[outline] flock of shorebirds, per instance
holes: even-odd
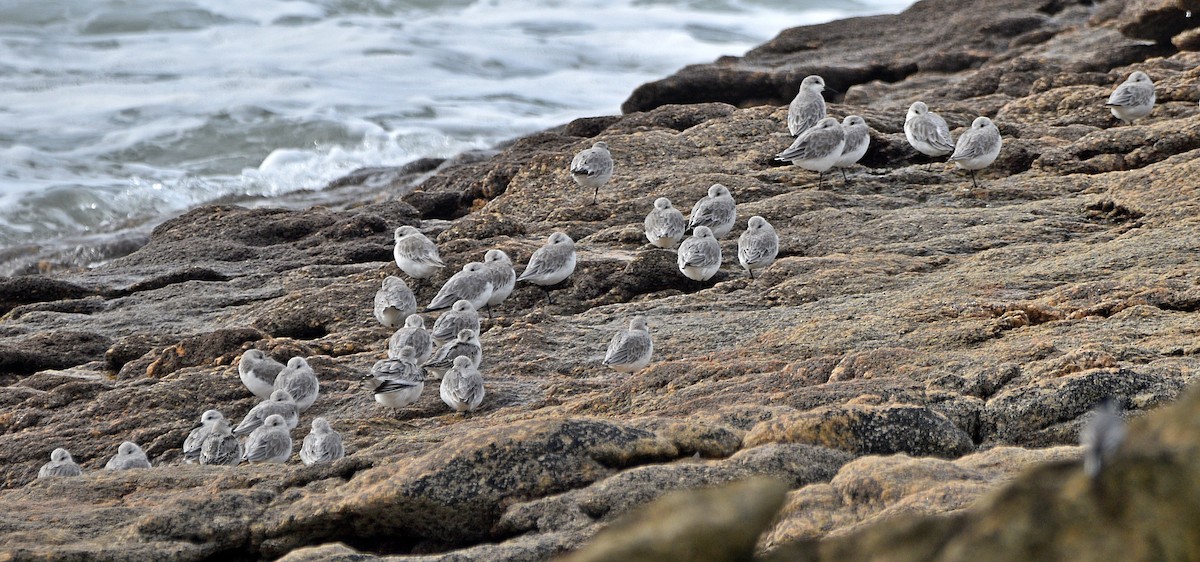
[[[509,256],[500,249],[487,250],[482,262],[470,262],[446,281],[425,311],[447,309],[427,331],[414,294],[402,278],[387,276],[374,298],[374,315],[382,325],[397,330],[388,340],[388,358],[376,362],[362,381],[378,403],[393,408],[405,408],[420,399],[427,378],[440,377],[440,397],[454,412],[473,412],[482,402],[486,389],[479,368],[482,357],[479,310],[502,304],[521,280],[541,287],[551,303],[550,288],[566,280],[576,269],[575,243],[566,233],[556,231],[532,256],[519,277]],[[298,425],[301,413],[317,400],[320,385],[315,372],[303,357],[292,357],[285,366],[256,348],[242,355],[238,368],[242,382],[250,392],[261,399],[232,430],[220,410],[207,410],[182,445],[184,461],[210,465],[287,462],[294,452],[290,431]],[[689,279],[706,282],[716,274],[722,263],[719,239],[730,233],[736,221],[736,204],[727,187],[716,183],[692,208],[687,220],[666,197],[656,199],[644,222],[646,239],[657,248],[676,249],[678,270]],[[820,173],[819,185],[828,169],[852,167],[867,153],[871,131],[859,115],[847,115],[841,123],[826,116],[823,78],[807,76],[789,107],[787,126],[795,141],[774,158]],[[909,107],[903,131],[914,150],[931,157],[949,156],[948,161],[972,174],[992,164],[1001,152],[1001,133],[989,118],[980,115],[955,142],[946,121],[918,100]],[[635,372],[649,365],[654,347],[645,317],[636,316],[611,339],[602,364],[622,373]],[[1081,433],[1088,474],[1094,477],[1124,437],[1124,424],[1115,405],[1105,402]],[[400,270],[413,279],[426,280],[445,267],[435,244],[415,227],[403,226],[395,229],[394,259]],[[774,228],[762,216],[752,216],[738,241],[738,261],[750,276],[774,262],[780,243]],[[1140,70],[1117,87],[1105,104],[1116,118],[1128,123],[1151,114],[1155,101],[1154,83]],[[593,190],[593,204],[613,174],[613,159],[604,141],[575,154],[568,171],[578,185]],[[316,417],[298,455],[305,464],[329,462],[345,456],[341,437],[323,417]],[[105,469],[120,470],[151,467],[146,454],[136,443],[125,441]],[[56,448],[38,477],[79,475],[82,471],[66,449]]]

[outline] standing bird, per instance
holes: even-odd
[[[1090,417],[1081,428],[1079,439],[1083,449],[1085,473],[1093,479],[1097,477],[1105,464],[1109,462],[1124,439],[1126,430],[1125,423],[1120,414],[1120,407],[1116,400],[1107,397],[1092,412]]]
[[[425,371],[417,365],[414,349],[410,346],[406,346],[394,357],[376,362],[367,376],[363,377],[363,384],[371,391],[376,402],[392,408],[401,408],[413,404],[419,399],[424,387]]]
[[[1113,91],[1105,105],[1114,116],[1128,124],[1137,119],[1148,116],[1152,112],[1156,99],[1155,87],[1148,75],[1140,71],[1135,71],[1121,84]]]
[[[50,455],[51,460],[40,468],[38,475],[38,479],[59,476],[78,476],[82,474],[82,470],[80,466],[76,464],[67,450],[62,448],[55,448]]]
[[[430,333],[426,330],[424,320],[421,316],[415,314],[409,316],[405,322],[405,327],[398,330],[389,338],[388,349],[389,357],[397,357],[404,347],[411,346],[414,350],[417,363],[423,363],[432,355],[433,343]]]
[[[845,135],[841,126],[835,118],[826,118],[819,121],[816,125],[800,134],[787,149],[776,155],[775,160],[788,161],[807,170],[818,172],[819,176],[819,188],[823,181],[823,173],[833,167],[841,158],[845,143]]]
[[[453,366],[446,373],[441,382],[440,389],[441,398],[452,409],[460,413],[470,412],[478,408],[484,397],[484,383],[476,364],[472,364],[469,358],[460,356],[454,359]]]
[[[673,207],[671,201],[665,197],[660,197],[654,201],[654,207],[644,220],[645,235],[651,244],[657,247],[667,249],[674,249],[683,238],[686,230],[687,224],[681,212]]]
[[[320,388],[315,372],[303,357],[296,356],[290,359],[287,365],[276,378],[274,386],[275,390],[286,390],[295,402],[300,412],[307,409],[314,403],[318,396]]]
[[[199,461],[200,465],[235,465],[239,463],[243,455],[243,448],[237,437],[233,436],[227,421],[221,419],[212,424],[212,430],[204,440],[200,450]]]
[[[548,302],[552,304],[549,288],[563,281],[573,273],[576,265],[576,255],[574,242],[567,234],[560,232],[555,232],[548,239],[547,243],[533,253],[526,267],[516,281],[526,281],[540,286],[546,294]]]
[[[441,347],[430,360],[422,366],[436,374],[441,375],[452,366],[458,357],[467,357],[475,368],[481,363],[482,353],[481,345],[476,333],[468,329],[464,329],[459,332],[455,341],[449,342]]]
[[[789,105],[788,118],[788,127],[791,135],[796,136],[814,126],[821,120],[826,118],[826,105],[822,95],[825,85],[824,79],[816,75],[810,75],[803,80],[796,96]]]
[[[491,318],[491,307],[500,305],[511,294],[515,287],[516,277],[511,258],[503,250],[493,249],[486,252],[483,263],[487,267],[490,280],[493,286],[492,294],[486,304],[489,316]]]
[[[240,378],[243,383],[250,392],[261,399],[268,399],[274,388],[274,382],[279,372],[284,368],[283,364],[268,356],[263,351],[256,349],[250,349],[243,353],[238,366]]]
[[[284,463],[290,458],[293,448],[293,444],[289,431],[289,427],[282,416],[275,414],[267,417],[260,426],[255,429],[246,440],[242,459],[252,463]]]
[[[247,414],[239,425],[233,430],[233,434],[240,436],[251,432],[261,426],[266,418],[276,414],[286,421],[287,426],[290,430],[298,425],[299,417],[299,410],[296,403],[290,394],[285,390],[280,389],[273,392],[269,399],[253,407]]]
[[[441,259],[436,245],[416,228],[411,226],[401,226],[396,229],[394,235],[395,240],[394,257],[399,268],[408,275],[416,279],[425,279],[432,276],[441,268],[446,266]]]
[[[333,462],[344,457],[344,448],[340,434],[333,429],[325,418],[317,417],[312,422],[311,431],[304,439],[299,454],[301,461],[306,465]]]
[[[211,434],[215,422],[226,420],[220,411],[214,409],[205,411],[202,415],[199,423],[189,434],[185,440],[182,447],[182,453],[183,457],[187,463],[192,463],[199,459],[203,443],[207,437]]]
[[[905,135],[910,145],[919,152],[930,157],[939,157],[952,153],[955,147],[947,122],[937,114],[929,110],[925,102],[917,101],[912,104],[908,110],[904,126]]]
[[[430,334],[434,342],[440,345],[453,340],[462,329],[469,329],[478,333],[481,327],[481,320],[475,308],[470,301],[460,300],[454,304],[451,310],[444,313],[436,320]]]
[[[382,286],[375,294],[373,311],[375,317],[383,326],[394,329],[400,328],[404,319],[416,312],[417,306],[415,295],[403,280],[395,276],[389,276],[382,281]]]
[[[848,115],[843,119],[841,126],[845,138],[845,142],[841,156],[834,165],[842,173],[844,181],[848,181],[845,168],[855,165],[865,154],[870,144],[869,128],[861,116],[855,115]]]
[[[135,443],[127,441],[120,444],[118,448],[118,453],[111,458],[105,465],[105,469],[111,471],[135,469],[146,469],[151,468],[151,464],[148,459],[144,451]]]
[[[969,171],[971,175],[973,186],[978,188],[975,176],[975,171],[987,167],[995,161],[1001,150],[1002,140],[999,130],[988,117],[976,117],[970,128],[959,137],[955,150],[948,160],[958,167]]]
[[[632,373],[640,370],[650,363],[653,352],[653,344],[646,321],[644,316],[635,316],[630,320],[628,329],[618,331],[609,343],[603,364],[623,373]]]
[[[484,307],[492,296],[493,288],[490,278],[490,270],[481,262],[471,262],[464,265],[463,269],[449,278],[426,308],[426,311],[436,310],[453,306],[458,300],[468,300],[476,310]]]
[[[731,231],[736,221],[736,204],[728,189],[721,184],[715,184],[710,187],[706,196],[697,201],[691,210],[688,227],[694,231],[695,227],[702,226],[707,226],[715,237],[722,238]]]
[[[720,245],[710,229],[704,226],[699,226],[693,231],[693,236],[682,243],[677,254],[677,261],[678,267],[683,274],[689,278],[698,281],[706,281],[715,275],[721,265],[721,250]]]
[[[595,142],[592,147],[582,150],[575,155],[570,166],[570,173],[575,182],[582,187],[594,189],[593,205],[597,202],[599,189],[605,185],[611,178],[613,171],[613,161],[606,142]]]
[[[749,219],[747,229],[738,239],[738,253],[739,263],[746,269],[752,280],[754,277],[754,270],[765,268],[775,261],[779,246],[779,238],[773,227],[762,216],[754,216]]]

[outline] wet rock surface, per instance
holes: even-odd
[[[1142,32],[1184,2],[925,1],[903,14],[790,30],[743,57],[691,69],[635,92],[627,115],[583,119],[509,143],[494,152],[360,171],[332,185],[347,202],[324,207],[248,208],[231,203],[197,208],[157,227],[142,249],[86,272],[0,279],[0,553],[19,559],[53,559],[522,560],[635,554],[688,559],[651,539],[666,536],[684,550],[720,533],[722,513],[744,513],[728,559],[864,559],[896,549],[895,560],[1022,559],[1034,552],[1079,553],[1080,561],[1122,551],[1121,559],[1195,558],[1195,444],[1193,399],[1173,404],[1195,377],[1200,235],[1200,112],[1196,106],[1200,54],[1174,49],[1189,28]],[[551,295],[523,282],[483,323],[485,401],[466,417],[448,411],[431,382],[415,405],[396,411],[378,405],[358,382],[385,353],[390,332],[371,316],[373,295],[387,275],[401,275],[391,257],[392,231],[415,224],[438,243],[448,267],[426,282],[410,283],[424,305],[449,276],[494,247],[511,255],[519,271],[550,233],[563,230],[577,242],[579,266]],[[215,407],[236,421],[258,401],[238,381],[237,360],[250,347],[276,358],[308,357],[321,382],[321,395],[291,435],[299,443],[313,417],[324,416],[343,435],[348,456],[330,465],[213,467],[182,465],[180,445],[203,411]],[[788,143],[785,105],[803,76],[815,71],[844,93],[829,113],[862,115],[872,130],[872,150],[844,182],[771,161]],[[648,246],[640,227],[655,198],[666,195],[684,212],[715,182],[728,186],[739,206],[735,230],[721,242],[725,267],[708,283],[687,281],[675,268],[673,252]],[[903,112],[922,98],[960,132],[977,114],[992,117],[1006,139],[1001,157],[973,183],[963,171],[917,156],[903,138]],[[1076,436],[1089,408],[1106,395],[1123,397],[1136,420],[1124,456],[1093,486],[1079,470]],[[636,374],[618,374],[600,365],[608,341],[635,313],[647,316],[655,342],[654,362]],[[1148,118],[1120,127],[1102,105],[1110,90],[1134,69],[1148,72],[1158,85],[1159,104]],[[764,216],[781,236],[778,261],[751,280],[736,264],[736,239],[752,214]],[[607,142],[617,165],[596,206],[567,173],[572,154],[598,140]],[[139,442],[155,468],[112,474],[101,469],[123,440]],[[38,468],[61,445],[86,471],[81,478],[34,480]],[[1118,551],[1118,537],[1164,549]],[[751,503],[735,486],[765,486]]]

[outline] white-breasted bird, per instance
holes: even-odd
[[[395,243],[393,256],[398,266],[404,273],[416,279],[425,279],[430,277],[446,265],[441,259],[436,245],[427,237],[416,228],[412,226],[401,226],[395,230],[394,235]]]
[[[611,178],[613,173],[613,161],[606,142],[594,142],[593,147],[579,151],[573,158],[569,170],[574,181],[582,187],[594,189],[593,205],[597,202],[599,189],[605,185]]]
[[[736,203],[727,187],[721,184],[713,184],[708,190],[707,195],[698,200],[693,206],[690,213],[688,224],[688,228],[693,230],[699,226],[707,226],[715,237],[722,238],[731,231],[736,221]]]
[[[312,421],[310,433],[303,440],[299,456],[303,463],[310,466],[314,464],[332,462],[343,458],[345,453],[341,435],[331,427],[328,421],[322,417],[317,417]]]
[[[811,75],[804,78],[797,94],[789,105],[788,120],[789,131],[792,136],[796,136],[807,130],[826,117],[826,105],[822,93],[825,88],[825,83],[822,77],[815,75]]]
[[[715,275],[720,268],[721,260],[721,252],[720,245],[710,229],[704,226],[699,226],[693,231],[693,235],[681,244],[677,253],[677,265],[681,272],[689,278],[698,281],[706,281]]]
[[[452,367],[446,371],[440,385],[440,396],[447,405],[457,412],[462,413],[473,411],[479,407],[485,395],[484,382],[480,372],[475,364],[471,362],[469,358],[460,356],[454,359]]]
[[[684,237],[687,227],[687,223],[681,212],[672,206],[671,201],[665,197],[655,199],[654,207],[644,220],[644,233],[651,244],[657,247],[667,249],[674,249]]]
[[[749,219],[747,230],[739,237],[738,246],[738,254],[739,262],[753,280],[755,270],[765,268],[775,261],[779,247],[779,238],[773,227],[762,216],[754,216]]]
[[[526,281],[541,287],[547,296],[547,301],[552,303],[549,288],[563,281],[572,274],[576,266],[576,254],[574,241],[566,234],[562,232],[555,232],[548,239],[546,243],[532,254],[529,261],[517,281]]]
[[[1148,116],[1152,112],[1156,99],[1155,85],[1148,75],[1140,71],[1135,71],[1121,84],[1112,92],[1105,105],[1114,116],[1128,124],[1137,119]]]
[[[955,150],[948,160],[958,167],[969,171],[974,187],[978,187],[975,176],[975,171],[982,169],[992,164],[999,155],[1002,144],[1002,138],[998,129],[989,118],[980,116],[976,118],[969,129],[960,136],[957,142]]]
[[[653,343],[645,317],[639,315],[631,318],[628,329],[619,330],[609,343],[603,364],[619,372],[626,373],[636,372],[649,365],[653,354]]]
[[[403,280],[395,276],[389,276],[383,280],[381,288],[375,294],[373,310],[374,316],[383,326],[394,329],[399,328],[405,319],[417,311],[417,302],[414,294]]]

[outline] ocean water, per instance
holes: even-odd
[[[363,166],[398,165],[425,156],[448,156],[585,116],[619,114],[619,104],[641,83],[665,77],[686,64],[709,62],[723,55],[739,55],[785,28],[856,15],[899,12],[912,0],[250,0],[5,0],[0,3],[0,275],[35,271],[39,261],[86,268],[137,246],[152,226],[195,205],[230,197],[272,198],[299,190],[318,189],[336,177]]]

